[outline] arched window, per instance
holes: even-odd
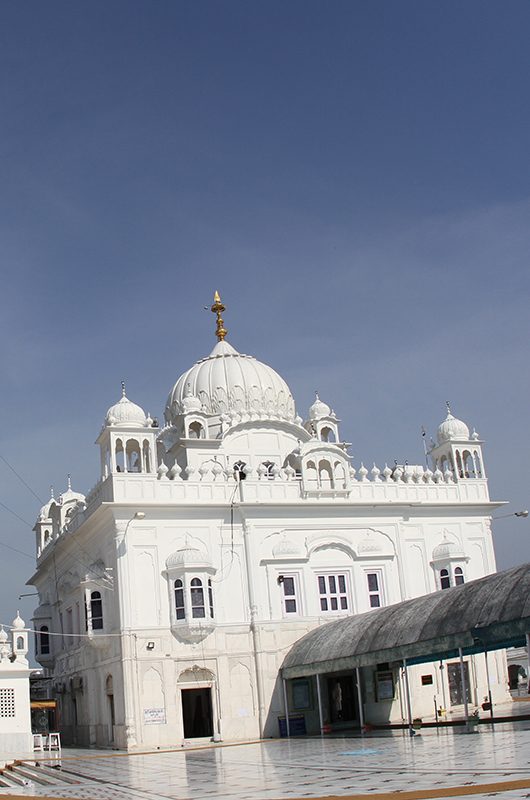
[[[132,473],[140,473],[142,470],[141,463],[140,444],[135,440],[131,439],[127,441],[126,450],[127,472]]]
[[[318,484],[316,466],[313,461],[308,461],[305,467],[305,478],[308,485],[310,489],[316,489]]]
[[[326,426],[321,429],[320,436],[321,440],[325,442],[335,442],[336,440],[335,434],[332,428]]]
[[[268,461],[264,461],[262,466],[266,468],[265,476],[269,479],[273,479],[274,477],[273,471],[272,471],[274,466],[274,462]]]
[[[175,582],[175,599],[176,619],[178,620],[185,619],[184,589],[182,580],[178,579]]]
[[[466,478],[475,478],[475,470],[472,456],[469,451],[464,451],[463,455],[464,467],[464,473]]]
[[[39,634],[40,654],[45,655],[50,654],[50,649],[49,630],[47,626],[44,625],[39,628]]]
[[[246,475],[245,471],[246,463],[239,459],[233,466],[235,480],[241,481],[246,479]]]
[[[202,582],[199,578],[192,578],[190,585],[191,589],[190,590],[192,614],[193,618],[205,618],[204,592]]]
[[[91,624],[92,630],[103,630],[103,613],[101,593],[98,591],[92,591],[90,595]]]
[[[149,442],[146,440],[144,440],[143,445],[143,458],[144,468],[145,472],[150,473],[151,471],[151,464],[150,451]]]
[[[460,585],[465,583],[463,571],[461,567],[455,567],[454,572],[454,579],[455,585]]]
[[[445,589],[450,588],[450,580],[449,573],[447,569],[442,569],[440,572],[440,585],[441,589]]]
[[[483,476],[481,462],[479,454],[477,451],[474,451],[474,458],[476,470],[476,477],[478,478],[482,478]]]
[[[332,470],[330,462],[326,460],[319,461],[319,480],[321,488],[326,489],[330,489],[334,488],[334,484]]]
[[[121,439],[117,439],[115,449],[116,471],[119,472],[125,472],[125,456],[124,452],[123,443]]]
[[[200,422],[196,421],[189,424],[188,435],[190,439],[204,439],[205,435],[204,428]]]
[[[20,637],[17,637],[17,646],[16,644],[17,650],[23,650],[24,648],[24,639],[21,635]]]
[[[208,592],[209,606],[210,616],[213,620],[214,616],[213,593],[212,581],[213,580],[209,579],[208,580]]]
[[[459,451],[457,451],[456,454],[457,469],[459,477],[462,478],[464,477],[464,473],[462,465],[462,461],[461,456]]]

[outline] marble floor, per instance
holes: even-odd
[[[363,738],[298,738],[233,745],[225,745],[137,754],[112,753],[105,751],[63,749],[60,767],[66,776],[76,777],[79,783],[66,786],[30,787],[1,791],[0,796],[13,795],[111,800],[253,800],[391,795],[400,794],[408,800],[447,796],[499,797],[503,800],[530,798],[530,721],[481,726],[479,733],[427,730],[412,738],[404,733],[371,735]]]

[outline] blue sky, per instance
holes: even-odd
[[[274,366],[287,379],[303,416],[316,390],[338,412],[356,464],[422,460],[421,424],[432,434],[444,416],[445,401],[483,436],[492,498],[511,501],[513,511],[530,506],[528,456],[528,255],[530,251],[529,62],[530,5],[526,2],[372,0],[267,2],[94,0],[84,3],[29,0],[0,7],[0,266],[0,357],[3,391],[2,453],[44,501],[51,485],[63,490],[69,471],[76,489],[87,491],[98,479],[98,453],[93,444],[107,408],[118,399],[121,379],[126,379],[130,397],[158,417],[176,377],[213,347],[213,317],[202,309],[218,288],[227,306],[225,321],[232,345]],[[1,547],[0,618],[9,620],[33,566],[31,559]],[[507,518],[494,526],[499,565],[503,568],[530,558],[530,522]],[[1,461],[0,500],[33,525],[40,504]],[[0,507],[0,542],[32,554],[31,529]],[[31,597],[21,607],[28,618],[34,603]]]

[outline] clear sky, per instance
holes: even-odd
[[[123,378],[130,398],[158,417],[176,377],[214,346],[214,318],[203,309],[218,288],[227,307],[225,322],[232,345],[274,366],[288,381],[303,417],[316,390],[338,413],[356,465],[422,461],[421,424],[432,434],[445,415],[445,401],[486,440],[485,459],[493,499],[510,501],[512,512],[530,506],[528,465],[530,181],[529,4],[526,0],[332,0],[207,0],[93,0],[86,2],[26,0],[0,3],[0,357],[3,409],[0,452],[44,502],[52,483],[59,494],[71,472],[74,489],[87,492],[100,476],[95,439],[108,407],[118,399]],[[0,460],[0,500],[30,525],[0,507],[0,620],[11,620],[35,562],[5,546],[34,554],[32,527],[41,503]],[[530,560],[530,522],[511,517],[494,524],[499,567]],[[20,601],[21,612],[29,620],[35,598]]]

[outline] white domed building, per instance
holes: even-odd
[[[211,353],[184,371],[168,394],[162,427],[123,393],[107,413],[97,441],[101,452],[101,471],[96,487],[85,496],[69,489],[42,509],[36,523],[37,569],[29,582],[38,589],[37,658],[53,679],[65,741],[82,745],[115,746],[128,749],[173,745],[194,739],[234,740],[277,735],[286,700],[307,731],[318,731],[318,703],[332,725],[359,725],[362,719],[380,722],[402,719],[402,679],[395,665],[387,665],[386,696],[377,696],[376,666],[361,669],[361,684],[356,687],[351,674],[323,676],[318,691],[306,681],[292,681],[283,689],[278,673],[287,650],[308,631],[331,620],[444,589],[496,571],[489,521],[497,503],[490,502],[479,437],[449,412],[441,425],[427,466],[353,465],[334,410],[317,395],[304,418],[298,416],[289,386],[274,369],[228,344],[222,316],[224,307],[216,293],[212,309],[217,315],[217,342]],[[425,664],[411,678],[417,715],[431,713],[434,694],[440,706],[459,708],[464,701],[456,670],[431,668],[432,681],[421,682]],[[504,687],[503,659],[496,655],[490,660],[499,697]],[[468,664],[474,682],[468,691],[483,692],[481,665]],[[334,705],[338,681],[342,695],[340,715]]]

